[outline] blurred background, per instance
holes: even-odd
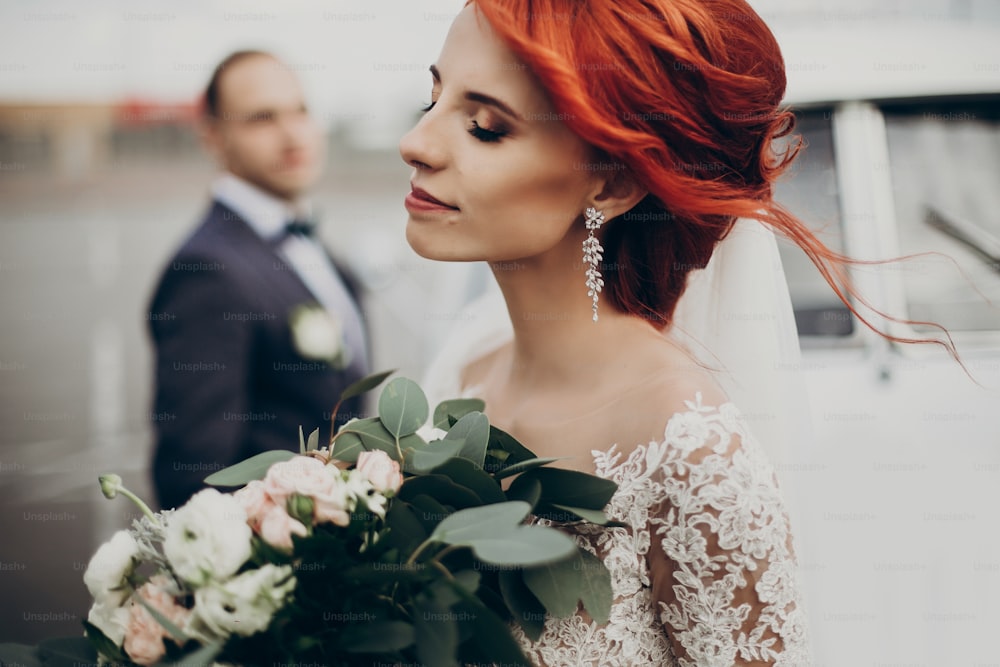
[[[429,97],[431,64],[461,3],[456,0],[359,0],[264,2],[94,0],[90,2],[5,0],[0,16],[0,641],[31,641],[79,632],[88,604],[82,572],[96,547],[135,516],[127,501],[104,501],[96,476],[114,470],[140,495],[149,498],[151,356],[147,331],[152,284],[173,250],[201,216],[215,168],[199,147],[195,122],[198,98],[216,62],[239,47],[271,49],[297,71],[328,134],[331,161],[316,196],[324,240],[358,272],[364,283],[376,368],[393,368],[418,379],[456,319],[456,307],[483,287],[483,267],[431,263],[416,256],[403,240],[408,172],[395,147]],[[815,434],[779,471],[793,502],[818,665],[996,665],[994,630],[1000,620],[1000,303],[1000,5],[996,0],[841,0],[755,0],[751,4],[772,26],[785,52],[789,90],[808,147],[778,195],[832,246],[862,259],[926,253],[906,262],[860,267],[854,276],[875,304],[913,320],[934,320],[950,328],[969,375],[937,348],[893,345],[873,336],[843,307],[802,255],[783,249],[802,345]],[[901,337],[927,335],[926,326],[896,325]]]

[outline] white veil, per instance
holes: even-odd
[[[810,441],[810,411],[800,370],[800,351],[791,302],[774,235],[759,221],[739,219],[728,236],[718,244],[707,267],[691,272],[687,288],[675,312],[674,323],[667,335],[690,351],[703,366],[712,371],[734,404],[743,412],[754,435],[779,471],[795,460],[801,460]],[[424,377],[424,387],[432,401],[456,397],[461,393],[460,374],[466,364],[511,339],[512,331],[504,300],[493,280],[484,294],[469,305]]]

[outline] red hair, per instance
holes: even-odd
[[[784,60],[772,32],[744,0],[469,0],[539,80],[566,125],[594,149],[596,160],[590,167],[633,179],[649,193],[635,208],[605,224],[605,295],[616,309],[648,319],[661,328],[668,326],[691,270],[706,266],[716,244],[728,233],[737,218],[755,218],[798,245],[817,267],[837,295],[862,322],[893,341],[940,343],[954,353],[951,341],[903,339],[880,331],[851,304],[849,296],[885,318],[851,286],[845,265],[858,262],[827,248],[804,224],[774,201],[772,185],[800,151],[800,140],[790,137],[796,119],[781,103],[786,87]],[[776,145],[787,137],[787,149],[778,152]]]

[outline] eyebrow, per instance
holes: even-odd
[[[476,91],[467,90],[463,95],[466,100],[495,107],[501,111],[519,121],[523,121],[520,115],[516,112],[508,105],[495,97]],[[438,69],[435,65],[431,65],[429,69],[434,79],[440,83],[441,79],[440,73]]]

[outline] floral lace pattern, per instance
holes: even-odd
[[[748,431],[737,408],[730,402],[717,407],[702,406],[700,393],[685,412],[673,414],[666,426],[663,441],[638,446],[625,458],[615,445],[605,452],[593,451],[597,474],[620,485],[607,508],[607,515],[632,527],[606,529],[578,525],[572,533],[577,542],[602,559],[611,573],[614,602],[609,623],[598,627],[582,611],[567,619],[548,618],[539,641],[532,642],[516,627],[516,637],[534,664],[546,667],[664,665],[675,667],[726,667],[747,663],[789,667],[810,666],[806,618],[798,595],[795,561],[787,518],[772,466]]]

